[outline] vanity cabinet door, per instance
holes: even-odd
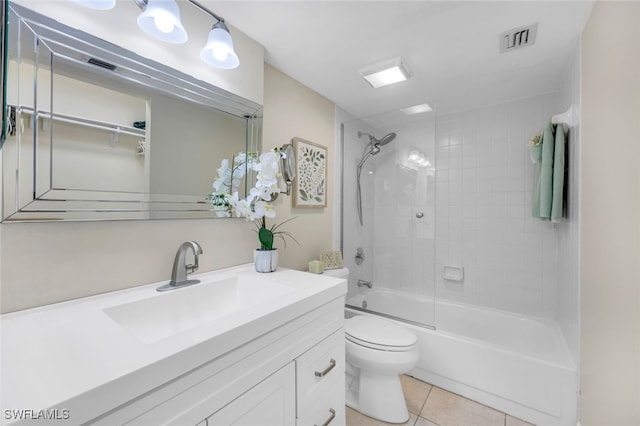
[[[337,426],[344,426],[345,422],[344,404],[345,400],[345,344],[344,329],[340,328],[297,358],[296,363],[297,402],[298,406],[298,426],[324,425]]]
[[[345,345],[344,328],[336,331],[300,356],[296,359],[297,380],[298,411],[302,412],[319,401],[334,393],[334,381],[339,380],[344,384],[345,364]]]
[[[295,371],[295,365],[293,361],[255,386],[212,415],[207,418],[207,426],[227,426],[231,425],[238,426],[295,426],[296,414]]]

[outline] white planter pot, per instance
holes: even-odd
[[[277,269],[278,265],[278,249],[266,250],[256,249],[254,253],[254,262],[256,271],[263,273],[269,272],[273,272]]]

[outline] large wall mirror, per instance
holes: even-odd
[[[2,216],[4,221],[201,218],[215,217],[206,199],[222,159],[231,159],[237,152],[260,151],[262,127],[261,106],[85,33],[75,30],[18,5],[10,4],[9,11],[6,81],[6,139],[2,149]],[[247,185],[244,180],[239,186],[242,197]]]

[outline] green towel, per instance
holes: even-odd
[[[533,217],[538,217],[535,212],[539,211],[540,201],[540,191],[538,190],[539,182],[538,178],[540,174],[542,159],[542,145],[539,141],[536,145],[530,145],[530,150],[531,158],[535,166],[534,182],[533,197],[533,204],[532,202],[533,210]]]
[[[563,215],[563,205],[564,199],[563,195],[564,187],[565,161],[565,141],[564,128],[562,124],[558,124],[556,128],[555,137],[553,169],[552,205],[551,214],[550,218],[552,222],[561,222]]]
[[[535,165],[535,181],[533,193],[532,212],[533,217],[554,222],[560,222],[563,216],[564,200],[565,160],[565,147],[566,143],[563,125],[554,126],[550,121],[541,132],[540,136],[533,136],[530,141],[531,158]]]
[[[539,144],[541,147],[539,171],[534,190],[532,212],[533,217],[545,219],[550,219],[551,215],[553,199],[553,172],[554,150],[554,126],[550,121],[542,131],[541,140]]]

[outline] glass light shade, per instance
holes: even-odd
[[[227,69],[232,69],[238,67],[239,63],[239,59],[233,48],[233,42],[227,27],[223,22],[217,22],[209,33],[207,43],[201,51],[200,56],[203,61],[218,68]]]
[[[178,44],[186,42],[188,38],[186,31],[181,22],[180,13],[178,6],[174,0],[148,0],[146,8],[138,17],[137,22],[139,27],[148,34],[158,39],[166,42]]]
[[[85,7],[97,10],[108,10],[113,8],[116,4],[116,0],[72,0],[76,3]]]

